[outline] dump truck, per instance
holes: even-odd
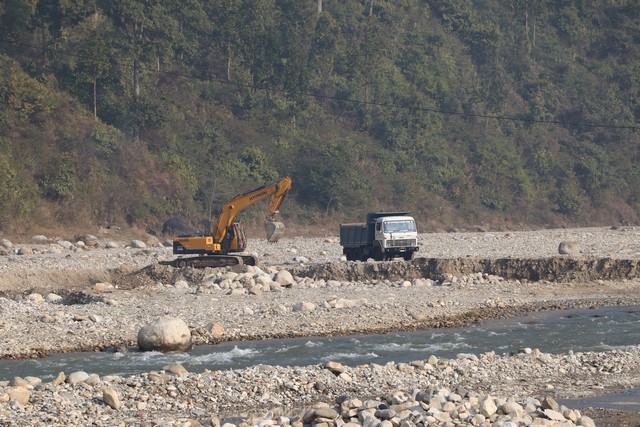
[[[349,261],[365,261],[371,258],[377,261],[391,260],[399,256],[407,260],[411,260],[414,254],[418,249],[416,220],[406,212],[369,212],[365,223],[340,224],[340,243],[343,248],[343,253]]]
[[[178,257],[169,264],[176,267],[192,267],[196,268],[253,265],[258,265],[257,257],[242,254],[246,247],[247,241],[243,225],[234,221],[236,215],[253,204],[267,197],[272,196],[268,208],[269,218],[265,225],[268,241],[274,243],[284,234],[284,224],[276,220],[280,206],[291,187],[291,180],[287,175],[275,183],[263,186],[235,197],[224,205],[219,216],[210,233],[201,233],[175,236],[173,240],[173,254],[197,256]]]

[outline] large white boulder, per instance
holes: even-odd
[[[580,245],[576,242],[568,241],[564,241],[559,244],[558,250],[559,254],[564,255],[579,255],[581,251]]]
[[[150,351],[154,350],[163,352],[170,351],[187,351],[191,349],[192,343],[190,330],[184,321],[178,318],[164,316],[141,328],[138,333],[138,345],[141,351]]]

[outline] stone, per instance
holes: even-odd
[[[1,246],[6,249],[10,249],[13,247],[13,243],[10,240],[6,239],[1,239],[0,242],[0,246]]]
[[[138,249],[146,248],[147,246],[143,241],[139,240],[132,240],[130,244],[131,248]]]
[[[305,312],[311,312],[315,310],[316,308],[315,304],[308,302],[302,302],[294,304],[293,309],[294,311]]]
[[[110,388],[106,388],[103,390],[103,394],[102,398],[105,403],[106,404],[110,407],[116,410],[120,409],[121,403],[121,402],[118,395],[116,391]]]
[[[187,351],[191,349],[192,345],[191,333],[188,327],[184,321],[178,318],[164,316],[141,328],[138,333],[138,345],[141,351],[149,351],[154,350],[163,352],[172,351]]]
[[[185,280],[178,280],[174,283],[174,287],[177,289],[189,289],[189,283]]]
[[[578,243],[570,241],[564,241],[559,244],[558,250],[559,254],[564,255],[578,255],[581,251],[581,249]]]
[[[503,405],[502,406],[502,410],[504,414],[510,415],[516,417],[521,417],[525,415],[526,414],[523,407],[519,404],[515,402],[508,402]]]
[[[321,407],[314,410],[315,416],[315,417],[319,418],[323,418],[333,420],[337,419],[339,415],[337,411],[331,408],[329,408]]]
[[[44,298],[41,294],[37,293],[32,293],[27,296],[27,300],[34,302],[40,302],[44,301]]]
[[[278,283],[284,286],[286,286],[294,284],[295,282],[291,273],[285,270],[280,270],[275,276],[273,280]]]
[[[75,236],[75,240],[78,242],[82,242],[83,244],[87,246],[92,247],[98,246],[99,242],[97,237],[91,234],[85,234],[81,235]]]
[[[191,234],[195,232],[194,228],[190,226],[187,222],[179,218],[170,218],[162,225],[162,234],[165,236],[173,236]]]
[[[94,291],[100,293],[109,291],[113,289],[114,288],[112,284],[105,282],[99,282],[94,285]]]
[[[225,332],[223,327],[218,323],[213,322],[209,322],[205,327],[205,330],[211,335],[216,338],[220,338],[220,337],[224,336]]]
[[[566,421],[565,417],[559,412],[551,409],[545,409],[544,412],[545,416],[551,420],[558,421]]]
[[[56,377],[56,378],[52,380],[52,385],[54,386],[58,386],[64,383],[66,379],[66,374],[65,376],[64,372],[60,372]]]
[[[71,373],[66,379],[65,382],[72,385],[80,383],[85,381],[89,378],[89,374],[87,372],[81,371]]]
[[[322,366],[326,369],[327,369],[336,375],[338,375],[344,372],[345,371],[345,367],[341,364],[338,362],[332,361],[328,361]]]
[[[25,406],[29,403],[30,397],[30,392],[24,387],[20,386],[16,386],[9,389],[7,393],[10,399],[15,401],[19,403],[20,405]]]
[[[486,417],[489,417],[497,412],[497,407],[494,400],[491,396],[486,396],[485,398],[480,401],[480,413]]]
[[[148,246],[155,247],[160,246],[160,242],[158,238],[154,236],[150,235],[146,237],[145,244]]]
[[[184,377],[188,375],[188,371],[180,364],[171,364],[164,366],[162,369],[168,372],[170,372],[180,377]]]
[[[594,421],[589,417],[585,416],[581,416],[581,417],[577,419],[576,424],[577,426],[590,427],[596,427],[596,425]]]
[[[30,385],[29,384],[26,380],[21,377],[15,376],[9,383],[10,386],[17,386],[21,387],[26,388]]]
[[[20,255],[31,255],[33,254],[33,250],[29,247],[22,247],[17,250],[17,254]]]
[[[376,418],[384,420],[390,420],[397,415],[396,411],[391,409],[379,409],[374,414]]]
[[[59,295],[53,293],[49,293],[45,298],[45,301],[51,303],[55,303],[61,301],[63,298]]]
[[[560,406],[554,398],[550,396],[546,396],[541,402],[541,405],[543,409],[551,409],[551,410],[559,412],[560,410]]]
[[[71,242],[64,240],[60,240],[56,242],[58,245],[67,250],[71,250],[75,249],[75,246]]]
[[[42,379],[41,379],[38,377],[31,376],[27,376],[23,379],[27,382],[28,386],[34,387],[39,385],[42,383]]]

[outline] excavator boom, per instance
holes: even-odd
[[[195,254],[200,256],[189,258],[179,258],[169,264],[177,266],[210,267],[247,264],[256,265],[257,261],[254,257],[241,255],[229,255],[233,253],[242,252],[246,245],[246,239],[242,225],[234,222],[235,217],[244,209],[265,198],[271,196],[268,209],[269,220],[266,224],[267,238],[268,242],[276,242],[282,235],[284,231],[284,225],[274,220],[279,208],[291,186],[291,179],[287,175],[275,183],[263,186],[235,197],[223,206],[219,217],[209,234],[182,235],[174,238],[173,243],[173,254]]]
[[[270,185],[266,185],[246,193],[237,196],[223,206],[219,219],[213,228],[214,241],[218,242],[222,242],[225,237],[228,227],[232,225],[234,219],[238,213],[253,204],[271,195],[268,212],[270,221],[274,223],[274,217],[278,210],[285,196],[291,187],[291,180],[287,175],[278,181]],[[268,233],[267,238],[271,242],[274,238],[274,236]]]

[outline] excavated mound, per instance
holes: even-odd
[[[541,281],[559,282],[632,279],[638,277],[640,272],[640,260],[585,257],[577,258],[561,257],[539,258],[475,258],[468,257],[447,259],[439,258],[418,258],[411,261],[369,262],[338,262],[321,264],[281,266],[296,276],[328,280],[355,281],[387,280],[394,281],[427,278],[434,280],[443,280],[450,275],[458,277],[475,273],[484,273],[514,280]],[[163,265],[150,265],[140,270],[118,277],[115,281],[121,289],[126,288],[131,289],[150,284],[154,282],[171,283],[181,279],[196,283],[215,271],[214,269],[175,268]]]
[[[536,258],[466,258],[418,258],[411,261],[365,262],[339,262],[303,265],[283,265],[278,268],[289,270],[295,276],[317,279],[362,282],[377,280],[397,281],[424,278],[441,281],[450,275],[459,277],[475,273],[484,273],[501,277],[505,279],[558,282],[632,279],[639,277],[640,260],[585,257],[576,258],[564,257]],[[178,280],[185,280],[191,283],[201,282],[208,275],[215,273],[216,269],[177,268],[160,264],[153,264],[141,269],[121,268],[110,270],[95,269],[71,271],[65,270],[40,272],[36,274],[18,273],[3,274],[0,283],[0,296],[13,299],[34,292],[46,293],[53,292],[65,296],[74,290],[88,290],[87,286],[103,281],[109,282],[121,289],[136,289],[159,283],[173,283]]]
[[[443,280],[446,275],[462,276],[474,273],[485,273],[508,279],[535,281],[541,280],[558,282],[629,279],[638,277],[640,268],[640,260],[586,257],[580,258],[557,257],[532,259],[518,258],[504,258],[494,259],[469,257],[448,259],[436,258],[417,258],[410,262],[402,261],[364,263],[358,262],[342,262],[296,267],[290,270],[295,275],[317,279],[330,279],[348,281],[389,280],[402,280],[420,278],[429,278],[433,280]]]

